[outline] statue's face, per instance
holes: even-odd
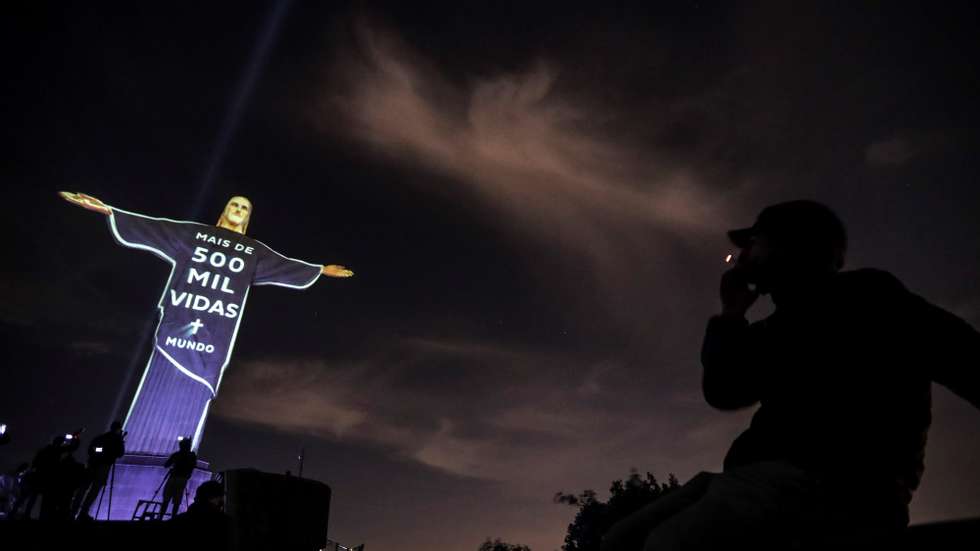
[[[248,199],[242,196],[235,196],[229,200],[222,215],[222,219],[229,228],[237,230],[243,233],[248,224],[252,209],[252,204]]]

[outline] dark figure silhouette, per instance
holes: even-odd
[[[42,494],[42,488],[44,484],[44,474],[42,466],[49,462],[46,458],[49,448],[60,445],[63,436],[53,438],[52,443],[38,451],[32,461],[28,470],[20,476],[19,492],[10,514],[11,518],[30,518],[38,497]]]
[[[18,501],[22,486],[22,482],[30,468],[30,464],[25,462],[18,466],[14,469],[0,476],[0,518],[11,518],[15,510],[14,506]]]
[[[43,498],[51,486],[66,440],[64,435],[60,435],[53,438],[51,442],[36,453],[31,463],[31,468],[23,477],[19,495],[14,505],[11,516],[15,517],[30,518],[39,496]],[[20,512],[23,507],[23,513]]]
[[[73,439],[72,443],[64,447],[54,471],[50,484],[43,497],[41,508],[40,518],[46,520],[67,521],[72,519],[72,499],[86,479],[86,473],[84,465],[73,456],[78,447],[78,439]]]
[[[161,510],[161,519],[166,513],[168,504],[172,503],[171,517],[176,516],[180,506],[183,493],[197,463],[197,455],[191,449],[191,439],[185,438],[179,442],[179,451],[170,455],[164,465],[170,469],[163,491],[163,500]]]
[[[74,452],[80,447],[80,440],[77,434],[55,437],[50,445],[40,451],[35,460],[35,472],[39,480],[39,492],[42,498],[38,519],[47,520],[65,521],[71,518],[71,500],[84,474],[84,468],[74,457]]]
[[[733,243],[741,249],[735,266],[721,277],[722,313],[709,319],[702,350],[703,392],[708,403],[719,410],[734,410],[760,404],[748,429],[732,443],[721,474],[702,473],[677,490],[615,525],[603,540],[603,550],[835,548],[866,545],[896,536],[908,525],[908,505],[923,473],[926,437],[931,418],[931,381],[939,382],[980,409],[980,334],[964,321],[907,290],[892,274],[871,268],[842,273],[847,234],[837,216],[825,206],[809,201],[794,201],[765,208],[752,227],[728,232]],[[760,294],[769,294],[775,306],[774,314],[751,325],[744,316]]]
[[[88,448],[88,461],[85,484],[80,490],[76,498],[73,511],[80,520],[92,520],[90,513],[91,507],[107,483],[113,466],[116,460],[125,454],[124,435],[121,422],[116,421],[111,424],[110,431],[93,438]]]
[[[224,511],[224,488],[221,483],[213,480],[202,483],[195,492],[195,500],[185,513],[176,516],[170,521],[184,549],[196,549],[217,551],[231,549],[231,519]]]

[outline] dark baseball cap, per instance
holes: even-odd
[[[740,248],[746,248],[754,236],[764,234],[776,244],[783,245],[817,246],[836,251],[843,255],[847,245],[846,229],[840,219],[829,207],[811,200],[795,200],[766,207],[759,215],[755,223],[750,227],[732,230],[727,233],[731,242]]]

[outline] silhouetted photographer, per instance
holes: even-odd
[[[88,448],[88,457],[87,480],[76,499],[75,513],[80,520],[93,520],[89,513],[92,505],[106,486],[115,461],[125,454],[124,433],[121,422],[115,420],[110,427],[110,431],[102,434],[93,439]]]
[[[167,474],[167,479],[163,491],[163,499],[160,512],[161,518],[165,515],[168,505],[172,503],[171,517],[177,515],[186,486],[197,464],[197,455],[191,449],[191,440],[183,437],[178,444],[179,450],[169,456],[164,465],[170,468]]]
[[[830,209],[812,201],[794,201],[765,208],[752,227],[728,232],[733,243],[741,249],[734,267],[721,276],[722,313],[709,319],[702,350],[703,392],[708,403],[719,410],[736,410],[760,404],[748,429],[732,443],[721,474],[702,473],[680,488],[613,526],[603,541],[603,550],[850,548],[870,548],[900,534],[908,523],[908,506],[923,474],[926,437],[931,418],[931,381],[937,381],[980,409],[980,334],[966,322],[908,291],[893,275],[873,268],[842,272],[847,242],[844,226]],[[745,316],[759,296],[769,294],[775,306],[774,314],[750,325]]]
[[[17,497],[10,511],[10,517],[30,519],[38,498],[42,498],[39,519],[67,519],[70,515],[71,498],[83,476],[84,468],[74,458],[73,453],[80,447],[80,436],[84,429],[80,429],[72,433],[64,434],[53,437],[52,442],[40,449],[35,455],[28,469],[18,469],[18,480]]]
[[[219,482],[211,480],[203,483],[198,487],[195,493],[195,500],[185,513],[175,516],[170,523],[183,549],[218,551],[230,549],[232,532],[231,517],[224,512],[224,486]]]
[[[13,518],[20,495],[23,490],[23,483],[26,478],[30,468],[30,463],[22,463],[15,468],[0,476],[0,519]]]
[[[12,517],[30,518],[38,498],[42,497],[48,487],[58,461],[60,450],[64,441],[64,436],[60,435],[53,438],[51,443],[45,446],[35,454],[29,469],[21,478],[19,494],[11,513]]]
[[[55,467],[51,484],[43,496],[40,519],[63,521],[69,521],[72,517],[72,499],[78,489],[85,481],[86,473],[84,465],[75,458],[74,453],[80,446],[80,440],[77,434],[63,445],[58,462]]]

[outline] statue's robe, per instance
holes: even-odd
[[[108,221],[113,235],[121,245],[151,252],[171,264],[172,269],[159,303],[159,321],[154,337],[154,347],[125,420],[127,453],[166,455],[175,450],[178,436],[192,437],[194,450],[198,447],[211,401],[216,395],[224,372],[228,365],[251,286],[274,285],[303,290],[318,280],[323,266],[285,257],[259,241],[226,229],[193,222],[155,218],[113,208]]]

